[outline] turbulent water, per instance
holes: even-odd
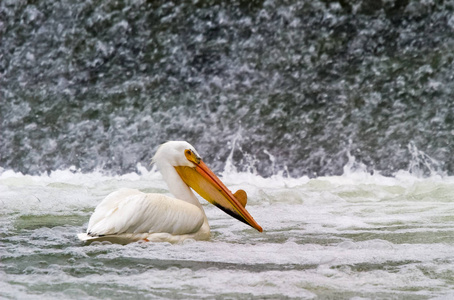
[[[118,0],[94,1],[62,0],[1,0],[0,5],[0,299],[95,299],[186,298],[357,299],[449,299],[454,297],[454,93],[454,2],[445,0],[360,0],[174,1]],[[265,231],[260,234],[208,204],[204,204],[212,230],[211,241],[187,241],[183,244],[137,243],[124,246],[107,244],[81,245],[75,234],[83,232],[96,205],[110,192],[126,186],[148,192],[169,193],[160,175],[148,165],[158,145],[167,140],[188,140],[232,191],[241,188],[249,193],[248,209]]]
[[[221,171],[235,139],[238,151],[232,157],[242,171],[255,169],[264,176],[273,175],[273,169],[286,170],[293,176],[340,175],[350,152],[371,171],[375,170],[387,175],[409,168],[412,158],[410,148],[415,147],[436,160],[433,170],[454,175],[454,160],[451,154],[454,147],[453,91],[454,83],[454,2],[428,0],[348,1],[175,1],[115,0],[100,1],[56,0],[5,0],[0,2],[0,166],[30,174],[76,166],[87,172],[99,168],[121,174],[134,171],[137,163],[147,164],[157,146],[167,140],[187,140],[198,147],[213,164],[214,170]],[[270,162],[267,152],[276,158]]]
[[[52,172],[48,175],[32,176],[6,171],[0,176],[1,209],[0,258],[0,296],[9,299],[137,299],[145,298],[198,299],[284,299],[288,298],[307,299],[448,299],[453,297],[454,283],[454,177],[419,179],[403,171],[393,178],[371,175],[364,171],[352,171],[349,164],[343,176],[310,178],[306,177],[294,178],[278,175],[267,179],[251,173],[225,172],[221,178],[233,190],[243,187],[249,194],[248,210],[265,230],[260,233],[241,223],[204,201],[204,205],[212,230],[212,239],[208,241],[187,241],[182,244],[154,243],[135,243],[124,246],[108,244],[81,245],[75,234],[85,230],[89,217],[97,203],[108,193],[122,187],[131,187],[151,192],[168,193],[159,173],[138,166],[139,172],[116,176],[106,176],[96,172],[86,174],[69,170]]]

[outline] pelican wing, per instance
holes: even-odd
[[[175,235],[187,234],[195,232],[202,226],[205,217],[202,211],[194,205],[183,201],[160,194],[148,194],[132,189],[122,189],[108,195],[96,208],[90,219],[87,231],[87,234],[91,236],[97,236],[128,233],[167,233]]]

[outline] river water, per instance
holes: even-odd
[[[305,177],[291,178],[278,174],[268,178],[246,172],[225,171],[220,178],[233,190],[241,188],[249,193],[248,209],[265,231],[260,233],[230,217],[202,199],[212,230],[212,239],[208,241],[186,241],[182,244],[156,243],[135,243],[127,245],[97,244],[86,246],[77,240],[76,234],[85,230],[91,213],[105,195],[121,187],[137,188],[149,192],[168,193],[160,173],[138,166],[140,172],[108,177],[99,172],[81,173],[73,169],[32,176],[5,170],[0,177],[1,204],[0,271],[0,296],[9,299],[157,299],[161,298],[184,299],[190,298],[309,299],[378,299],[448,299],[453,296],[454,279],[454,177],[434,177],[422,179],[403,171],[393,177],[384,177],[357,170],[352,172],[347,165],[343,176],[309,178]]]
[[[367,1],[361,0],[174,1],[118,0],[94,1],[62,0],[0,0],[0,298],[23,299],[254,298],[389,299],[449,299],[454,297],[454,79],[454,1],[406,0]],[[183,244],[137,243],[124,246],[105,244],[81,245],[75,234],[83,232],[96,205],[110,192],[126,186],[148,192],[169,193],[159,173],[148,165],[159,144],[169,140],[188,140],[231,190],[245,189],[249,196],[248,209],[265,231],[257,233],[209,204],[204,204],[213,232],[210,242],[187,241]]]

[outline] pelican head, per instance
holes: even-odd
[[[174,167],[179,166],[185,166],[192,167],[195,165],[186,158],[185,151],[188,150],[192,152],[195,156],[200,157],[196,150],[192,145],[185,141],[169,141],[159,146],[159,147],[153,158],[153,162],[157,164],[158,167],[160,167],[164,164],[169,164]]]
[[[262,232],[262,228],[252,217],[246,209],[247,197],[246,192],[242,190],[232,193],[212,171],[207,167],[194,147],[187,142],[183,141],[170,141],[161,145],[152,159],[163,173],[171,166],[178,174],[185,184],[195,190],[199,195],[231,216],[241,221]]]

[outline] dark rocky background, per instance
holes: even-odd
[[[0,2],[0,167],[33,174],[75,166],[83,171],[90,171],[96,168],[115,173],[134,172],[138,161],[147,166],[158,145],[167,140],[186,140],[193,144],[215,170],[220,172],[234,145],[233,162],[239,170],[254,170],[265,177],[285,169],[293,176],[341,175],[350,154],[370,171],[391,175],[399,170],[409,170],[423,175],[438,174],[454,175],[454,50],[454,1],[448,1],[194,1],[177,1],[113,0],[101,1],[8,0]]]

